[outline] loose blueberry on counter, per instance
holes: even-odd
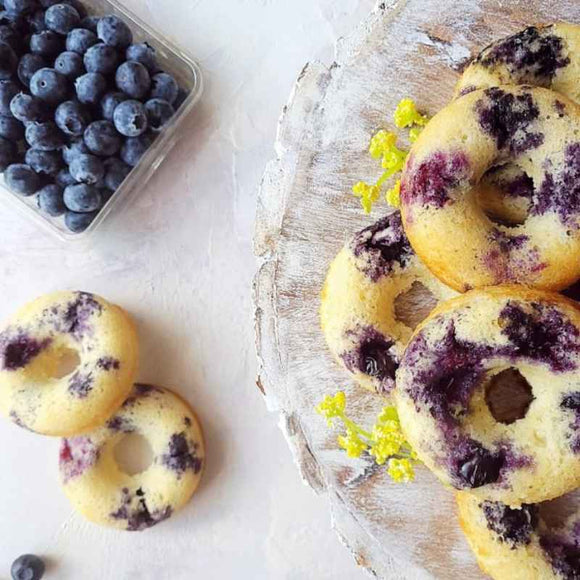
[[[16,157],[17,149],[16,145],[11,141],[3,137],[0,137],[0,170],[3,171],[12,163],[14,163]]]
[[[79,183],[83,183],[91,185],[97,184],[105,178],[105,168],[101,159],[93,155],[88,154],[77,156],[70,165],[69,170],[74,179]]]
[[[71,211],[67,211],[65,214],[65,225],[71,232],[76,233],[81,233],[85,231],[95,219],[98,213],[98,211],[87,213],[78,213]]]
[[[84,134],[84,141],[90,151],[99,156],[111,156],[117,153],[121,147],[122,143],[121,137],[111,122],[103,120],[91,123],[86,130]]]
[[[25,163],[28,164],[37,174],[56,175],[62,169],[63,165],[62,154],[58,151],[47,151],[31,148],[26,151],[25,158]]]
[[[55,61],[54,68],[61,74],[74,80],[79,76],[81,76],[85,71],[84,65],[82,57],[78,53],[70,51],[65,51],[59,55]]]
[[[102,198],[100,192],[95,186],[83,183],[69,186],[65,188],[63,197],[66,207],[73,212],[84,213],[89,213],[97,210],[102,207]]]
[[[151,78],[146,67],[139,62],[127,61],[120,66],[117,70],[115,77],[117,87],[131,98],[138,99],[143,99],[149,93],[151,86]]]
[[[10,103],[13,98],[20,92],[19,86],[14,82],[10,80],[0,80],[0,115],[11,116],[12,114],[10,108]]]
[[[66,41],[66,51],[75,52],[83,56],[87,51],[90,48],[99,42],[97,35],[91,30],[84,28],[74,28],[68,35]]]
[[[4,42],[0,42],[0,80],[10,80],[17,68],[18,58],[10,45]]]
[[[64,44],[63,37],[52,31],[46,30],[31,36],[30,41],[30,48],[31,52],[48,57],[54,57],[64,51]]]
[[[80,155],[85,154],[89,154],[90,152],[83,139],[77,139],[70,142],[62,148],[62,155],[64,160],[67,165],[70,165],[75,158]]]
[[[146,102],[145,107],[148,119],[149,125],[152,131],[157,132],[163,130],[175,113],[175,111],[171,104],[165,100],[156,98],[157,99],[152,99]]]
[[[30,81],[30,91],[32,95],[50,104],[56,104],[66,99],[69,93],[69,85],[66,77],[55,70],[50,68],[44,68],[37,71],[32,77]]]
[[[113,47],[125,48],[131,44],[133,39],[133,35],[131,30],[126,23],[116,16],[110,15],[100,19],[97,25],[97,33],[99,38],[106,44]]]
[[[65,140],[63,134],[54,122],[48,121],[49,122],[35,123],[29,123],[26,128],[25,133],[25,137],[27,142],[31,147],[45,151],[53,151],[58,149],[63,145]]]
[[[65,36],[75,28],[80,25],[81,18],[77,10],[69,4],[56,4],[47,9],[45,15],[45,22],[48,29]]]
[[[66,101],[58,106],[55,113],[55,121],[60,130],[67,135],[75,137],[81,137],[91,121],[91,116],[85,107],[81,104],[75,101]]]
[[[73,178],[68,169],[64,168],[57,174],[56,179],[57,184],[64,188],[65,188],[71,185],[75,185],[76,183],[75,179]]]
[[[11,567],[11,572],[12,580],[39,580],[43,577],[45,570],[45,565],[42,559],[37,556],[31,554],[27,554],[21,556],[14,561]]]
[[[6,168],[4,175],[6,183],[10,189],[16,193],[26,196],[32,195],[38,191],[41,182],[39,177],[30,166],[23,164],[12,164]]]
[[[75,87],[77,98],[81,103],[97,105],[107,90],[107,82],[104,76],[98,73],[89,73],[77,78],[75,82]]]
[[[158,69],[155,53],[155,49],[145,42],[131,45],[127,48],[125,55],[127,61],[133,61],[138,62],[147,68],[150,74],[155,74]]]
[[[81,21],[81,25],[83,29],[86,29],[96,34],[97,33],[98,23],[100,21],[100,17],[96,16],[88,16]]]
[[[0,116],[0,136],[9,140],[15,143],[24,139],[24,125],[19,121],[12,116]]]
[[[129,137],[137,137],[145,132],[148,126],[148,116],[144,106],[140,101],[132,100],[127,100],[116,107],[113,118],[115,127],[120,134]]]
[[[121,159],[127,164],[132,167],[135,167],[139,162],[141,158],[151,146],[155,138],[150,133],[146,133],[138,137],[132,138],[127,138],[121,150]]]
[[[13,116],[24,124],[39,122],[44,118],[43,107],[42,101],[30,95],[24,93],[20,93],[11,100],[10,109]]]
[[[151,80],[151,98],[157,98],[162,99],[168,102],[172,105],[177,99],[179,88],[177,83],[173,77],[167,73],[161,72],[153,76]]]
[[[108,92],[103,98],[100,105],[102,115],[104,119],[109,121],[113,121],[114,115],[115,110],[120,104],[128,99],[127,95],[121,92]]]
[[[121,160],[115,157],[111,157],[106,159],[104,164],[106,172],[105,179],[105,186],[113,192],[117,190],[131,171],[132,168]]]
[[[18,65],[17,72],[18,77],[22,84],[29,88],[31,77],[39,70],[47,67],[47,62],[44,57],[38,54],[30,53],[23,55]]]
[[[118,56],[117,52],[113,47],[100,43],[89,48],[84,55],[84,64],[87,71],[94,73],[109,74],[114,72],[118,63]]]
[[[52,217],[57,217],[63,215],[66,210],[63,199],[63,188],[56,184],[51,184],[39,189],[37,201],[39,209],[44,213]]]

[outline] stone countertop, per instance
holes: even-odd
[[[141,381],[173,387],[194,405],[205,427],[208,455],[207,470],[200,489],[188,507],[171,520],[141,534],[121,533],[91,525],[73,512],[57,483],[58,440],[35,436],[5,421],[0,421],[0,437],[4,442],[0,461],[1,521],[0,580],[8,579],[11,560],[26,551],[45,556],[51,564],[46,578],[65,580],[184,580],[196,577],[207,579],[357,579],[365,576],[331,530],[327,502],[302,484],[274,415],[269,415],[254,382],[256,373],[252,320],[251,283],[256,268],[251,242],[258,184],[266,162],[272,157],[277,118],[304,63],[317,58],[331,63],[335,39],[348,32],[372,8],[373,0],[135,0],[125,0],[126,5],[197,58],[205,72],[206,91],[199,109],[185,123],[182,140],[128,209],[114,217],[88,247],[64,245],[9,208],[0,207],[1,318],[5,318],[19,305],[43,293],[60,289],[80,289],[96,292],[127,308],[136,319],[142,343]]]

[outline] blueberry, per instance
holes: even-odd
[[[64,50],[63,37],[52,31],[47,30],[36,34],[33,34],[30,39],[30,48],[31,52],[49,57],[54,57]]]
[[[106,44],[110,46],[124,48],[132,43],[133,36],[131,30],[125,22],[116,16],[112,15],[105,16],[98,21],[97,31],[99,38]]]
[[[16,193],[26,196],[34,194],[39,188],[41,184],[40,178],[32,168],[25,164],[12,164],[6,168],[4,175],[6,183],[10,189]]]
[[[13,26],[5,24],[0,24],[0,42],[3,42],[7,44],[18,54],[22,51],[23,42],[22,41],[22,35],[16,32]]]
[[[0,42],[0,80],[9,80],[16,70],[18,62],[18,58],[10,45],[4,42]]]
[[[114,123],[118,132],[127,137],[136,137],[142,134],[146,131],[148,124],[147,114],[144,106],[141,102],[134,100],[127,100],[119,105],[114,112]]]
[[[68,4],[56,4],[47,9],[45,15],[45,21],[47,28],[62,35],[66,35],[75,28],[80,25],[81,18],[77,10],[72,6]]]
[[[26,128],[25,133],[26,140],[31,147],[45,151],[53,151],[58,149],[63,145],[65,140],[63,134],[54,122],[48,121],[49,122],[33,123],[29,123]]]
[[[60,74],[73,79],[73,80],[82,75],[85,71],[82,57],[77,52],[65,51],[59,55],[55,61],[54,67]]]
[[[24,93],[20,93],[11,100],[10,109],[13,116],[20,121],[26,124],[26,123],[39,122],[44,118],[42,101],[30,95]]]
[[[8,80],[0,80],[0,114],[6,116],[11,116],[10,105],[11,101],[20,91],[19,87],[15,82]]]
[[[45,12],[42,10],[37,10],[32,13],[28,15],[26,19],[28,23],[30,29],[32,33],[39,33],[47,29],[45,21]]]
[[[76,182],[92,185],[98,184],[105,176],[105,168],[101,159],[93,155],[87,154],[77,156],[70,165],[69,170]]]
[[[111,157],[106,160],[104,164],[106,169],[105,182],[105,186],[112,191],[116,191],[121,185],[132,169],[132,168],[121,160],[115,157]]]
[[[45,9],[57,4],[62,3],[62,0],[38,0],[41,6]]]
[[[162,130],[168,123],[175,113],[175,111],[171,104],[165,100],[156,98],[148,101],[145,105],[146,112],[148,117],[149,126],[153,131],[158,132]]]
[[[36,0],[4,0],[4,8],[9,12],[16,14],[20,14],[30,12],[36,8]]]
[[[13,580],[40,580],[45,572],[45,565],[42,559],[37,556],[29,554],[21,556],[14,561],[11,567],[11,575]]]
[[[186,100],[189,95],[187,91],[180,87],[178,93],[177,99],[173,105],[175,110],[177,111],[183,104]]]
[[[84,64],[87,71],[90,72],[105,74],[109,74],[115,71],[118,61],[118,55],[115,49],[105,44],[100,43],[89,48],[84,55]]]
[[[37,174],[56,175],[62,169],[63,165],[62,155],[57,151],[47,151],[31,148],[26,151],[25,158],[25,163],[28,164]]]
[[[145,42],[131,45],[126,49],[126,60],[138,62],[145,66],[152,75],[158,70],[155,53],[155,49]]]
[[[103,120],[91,123],[84,133],[84,141],[90,151],[99,156],[111,156],[118,152],[121,147],[122,141],[121,137],[111,122]]]
[[[121,150],[121,159],[131,167],[135,167],[139,162],[141,158],[150,147],[154,140],[150,133],[146,133],[138,137],[126,139],[125,143]]]
[[[26,34],[27,32],[27,25],[25,15],[21,13],[17,13],[6,10],[2,10],[0,13],[0,25],[7,25],[11,27],[19,33]]]
[[[30,80],[30,91],[32,95],[48,103],[53,104],[59,103],[65,99],[69,93],[69,84],[66,77],[55,70],[50,68],[44,68],[37,71]]]
[[[118,68],[116,74],[116,83],[118,88],[132,98],[137,99],[143,99],[149,92],[151,85],[151,78],[145,66],[140,63],[131,61],[127,61]]]
[[[97,33],[98,23],[100,19],[100,18],[96,16],[88,16],[81,21],[81,27],[92,32],[96,34]]]
[[[90,152],[83,139],[78,139],[73,141],[72,141],[63,147],[62,152],[62,156],[66,164],[70,165],[75,158],[80,155],[85,154],[89,154]]]
[[[77,97],[81,103],[97,105],[107,90],[107,82],[103,75],[96,73],[88,73],[76,79],[75,86]]]
[[[81,0],[61,0],[61,4],[67,4],[73,7],[78,13],[81,19],[85,18],[87,16],[87,12],[86,8],[84,4]],[[80,20],[79,25],[80,27]]]
[[[64,188],[71,185],[75,185],[76,183],[75,179],[74,179],[67,168],[63,169],[57,174],[56,179],[57,184]]]
[[[55,113],[55,121],[57,125],[66,135],[79,137],[83,135],[91,120],[90,114],[82,104],[75,101],[66,101],[58,106]]]
[[[102,115],[105,120],[113,121],[114,112],[118,105],[127,100],[128,97],[122,92],[111,92],[106,94],[103,98],[101,102],[101,111]]]
[[[63,197],[66,207],[73,212],[84,213],[94,212],[102,207],[102,198],[99,189],[92,185],[82,183],[69,186],[65,188]]]
[[[65,215],[65,224],[69,230],[75,233],[81,233],[87,229],[94,220],[97,215],[98,215],[98,211],[83,213],[79,213],[71,211],[67,211]]]
[[[11,115],[9,116],[0,116],[0,136],[9,140],[13,142],[17,142],[24,139],[24,125],[19,121]]]
[[[38,191],[37,203],[40,210],[52,217],[57,217],[64,214],[66,210],[63,199],[63,188],[56,184],[49,184]]]
[[[89,48],[98,43],[98,38],[93,31],[82,28],[76,28],[69,33],[66,40],[66,47],[67,51],[75,52],[81,55],[85,54]]]
[[[22,56],[18,65],[17,72],[18,77],[22,84],[29,88],[30,81],[33,75],[39,70],[46,67],[47,63],[43,56],[33,53],[29,53]]]
[[[179,87],[177,83],[173,77],[167,73],[163,72],[157,74],[152,77],[151,98],[157,98],[165,100],[172,104],[176,101],[178,95]]]
[[[0,171],[4,171],[10,164],[14,163],[16,157],[17,149],[16,144],[6,138],[0,137]]]

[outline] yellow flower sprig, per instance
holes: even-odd
[[[409,151],[401,149],[397,146],[397,137],[396,133],[380,130],[370,139],[369,152],[373,159],[381,160],[381,166],[384,172],[375,184],[368,184],[362,181],[356,183],[353,187],[353,194],[360,199],[362,208],[367,214],[371,212],[373,204],[380,198],[382,188],[386,181],[402,171]],[[408,98],[400,101],[394,113],[394,122],[397,128],[409,128],[409,141],[415,142],[429,118],[419,113],[414,102]],[[385,198],[388,204],[395,207],[400,207],[400,179],[397,179],[393,187],[386,191]]]
[[[342,391],[333,396],[326,395],[320,404],[316,407],[316,411],[326,418],[329,426],[334,428],[336,419],[341,420],[346,432],[337,438],[339,446],[346,451],[348,457],[359,458],[364,452],[372,456],[378,465],[386,465],[389,476],[396,482],[408,482],[414,480],[414,464],[418,462],[416,455],[403,435],[397,412],[394,407],[384,407],[371,431],[367,431],[346,416],[346,395]]]

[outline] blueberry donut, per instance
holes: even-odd
[[[466,492],[457,493],[457,501],[460,524],[482,570],[496,580],[574,580],[580,578],[580,512],[573,513],[561,524],[555,527],[551,526],[543,519],[539,504],[525,504],[518,508],[511,508],[500,502],[481,500]]]
[[[382,394],[389,394],[393,388],[395,372],[406,344],[412,333],[412,328],[406,323],[398,319],[395,304],[397,297],[421,287],[429,309],[439,302],[457,294],[446,287],[427,270],[414,253],[404,233],[399,211],[387,216],[353,236],[338,254],[330,266],[321,296],[321,325],[329,348],[335,359],[364,387]]]
[[[101,424],[111,416],[131,391],[138,365],[138,341],[135,328],[127,313],[118,306],[90,293],[66,291],[42,296],[19,310],[6,324],[0,334],[0,411],[21,426],[41,434],[57,436],[76,435]],[[75,356],[79,362],[75,369],[61,377],[60,369],[63,359]]]
[[[479,498],[500,501],[512,506],[542,501],[559,496],[580,485],[580,310],[577,304],[560,295],[516,286],[475,290],[439,306],[417,329],[410,341],[397,371],[396,401],[403,429],[419,457],[442,482],[459,490],[467,489]],[[508,419],[498,415],[492,396],[501,380],[507,383],[504,397],[523,396],[525,403],[519,415]]]
[[[567,23],[558,23],[545,26],[531,26],[515,34],[492,43],[477,56],[464,71],[456,87],[455,96],[461,96],[474,90],[509,84],[520,85],[524,84],[548,88],[568,96],[572,100],[580,103],[580,86],[578,82],[580,75],[580,26]]]
[[[146,385],[137,385],[119,410],[105,425],[88,434],[62,440],[59,463],[61,480],[66,495],[76,510],[93,523],[130,531],[140,531],[153,526],[168,518],[187,503],[199,484],[205,461],[204,444],[200,426],[191,408],[179,397],[167,389]],[[115,458],[115,446],[129,433],[140,433],[151,446],[153,457],[151,465],[141,473],[129,475],[120,468]]]
[[[580,106],[550,90],[525,86],[502,86],[469,93],[447,106],[430,121],[412,148],[403,173],[401,187],[401,211],[407,236],[415,251],[431,271],[445,283],[459,291],[505,283],[522,283],[539,288],[557,290],[567,287],[580,277]],[[492,220],[478,202],[478,187],[484,175],[506,164],[518,169],[527,181],[524,185],[532,189],[523,223],[509,226],[497,219]]]

